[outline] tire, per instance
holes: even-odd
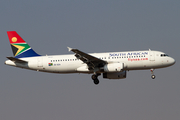
[[[97,75],[92,75],[92,77],[90,77],[94,80],[95,80],[97,79]]]
[[[95,81],[94,79],[94,84],[97,85],[99,84],[99,80],[97,78]]]
[[[155,75],[152,75],[151,78],[154,79],[155,79]]]

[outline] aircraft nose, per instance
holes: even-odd
[[[175,60],[174,58],[171,58],[171,64],[174,65],[176,61]]]
[[[176,62],[176,61],[173,57],[173,66]]]

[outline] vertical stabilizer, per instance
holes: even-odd
[[[16,58],[30,57],[41,56],[37,54],[24,40],[18,35],[16,31],[7,31],[8,37],[9,37],[9,41],[11,45],[12,50],[15,57]]]

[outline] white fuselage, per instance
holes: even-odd
[[[170,66],[174,64],[175,60],[162,52],[158,51],[154,51],[148,50],[150,51],[138,51],[118,52],[99,53],[95,53],[89,54],[95,57],[99,58],[105,61],[109,64],[114,63],[123,63],[124,65],[124,69],[122,70],[135,70],[154,69],[161,68]],[[70,54],[72,55],[59,55],[43,56],[33,57],[19,58],[22,60],[27,61],[27,63],[19,63],[13,62],[10,60],[5,61],[5,64],[17,67],[45,72],[58,73],[91,73],[94,71],[89,71],[87,65],[80,60],[75,57],[74,54]]]

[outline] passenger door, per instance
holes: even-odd
[[[150,51],[150,61],[155,61],[155,52],[154,51]]]

